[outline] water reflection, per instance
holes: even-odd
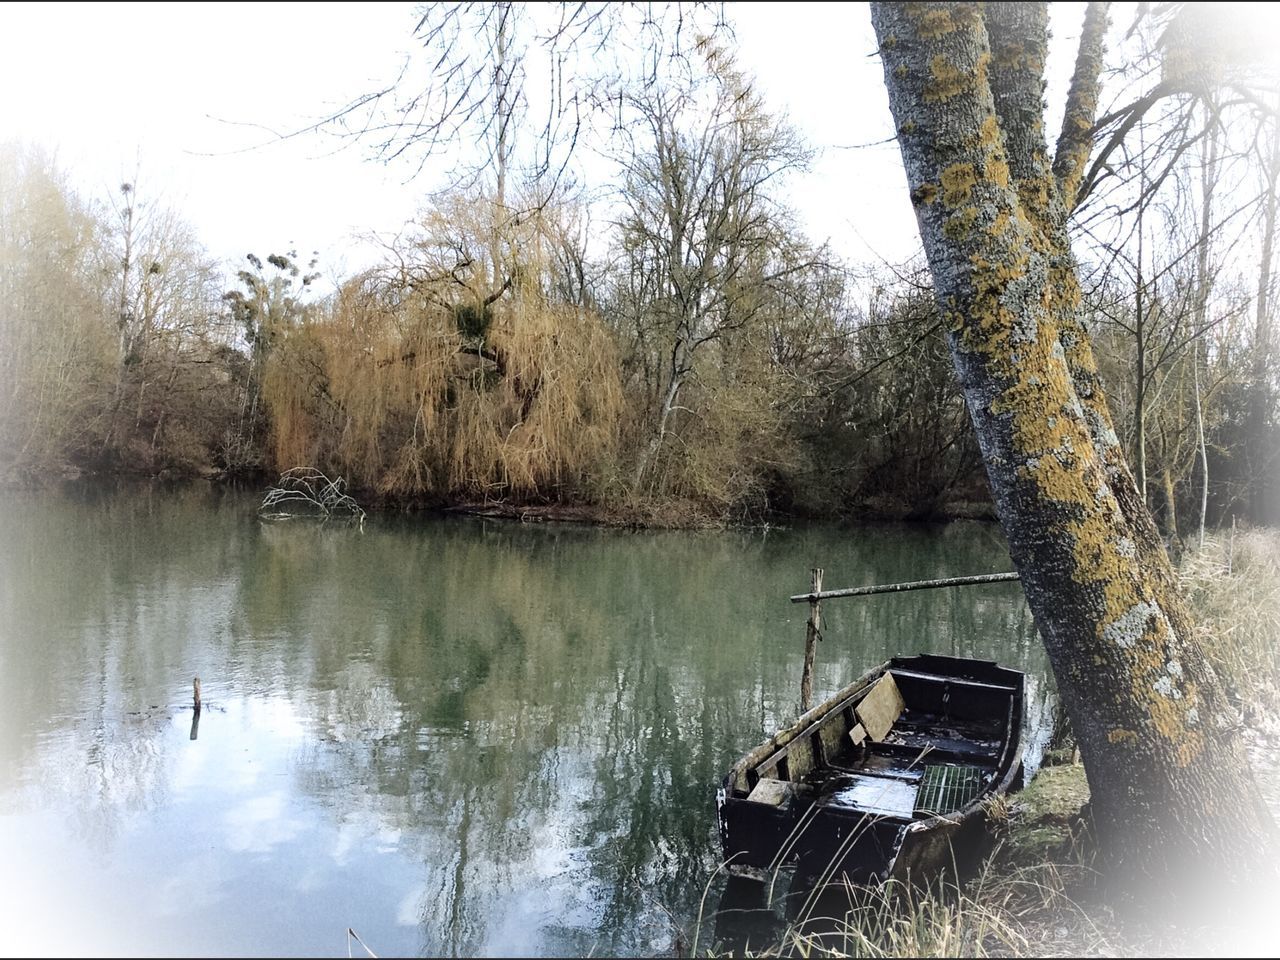
[[[350,925],[379,953],[470,954],[649,953],[671,948],[677,925],[689,926],[718,857],[712,802],[718,778],[736,755],[795,714],[805,611],[785,598],[807,588],[809,566],[823,565],[833,586],[1007,569],[1007,554],[994,528],[970,523],[936,529],[808,527],[763,533],[635,533],[422,518],[382,520],[361,533],[342,527],[258,524],[248,496],[193,488],[178,491],[10,497],[0,514],[0,857],[28,868],[10,901],[37,914],[52,904],[83,919],[38,942],[40,951],[340,954]],[[815,686],[819,697],[892,653],[931,651],[990,657],[1043,675],[1043,658],[1016,585],[829,602]],[[191,739],[190,677],[201,676],[206,700],[197,739]],[[69,888],[35,863],[56,862],[79,879]]]

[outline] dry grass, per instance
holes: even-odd
[[[1073,900],[1070,890],[1090,888],[1088,867],[1047,864],[997,873],[991,860],[977,878],[962,886],[944,882],[924,891],[893,882],[877,887],[832,886],[787,927],[775,944],[747,952],[754,956],[845,957],[893,958],[902,957],[1113,956],[1123,949],[1115,935],[1103,931],[1111,922],[1110,912],[1093,905],[1087,909]],[[1094,922],[1099,913],[1105,915],[1106,925]]]
[[[1197,622],[1202,648],[1236,700],[1245,707],[1247,715],[1280,711],[1280,531],[1258,529],[1215,533],[1207,538],[1203,548],[1184,557],[1179,573]]]

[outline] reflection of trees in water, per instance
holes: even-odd
[[[36,768],[28,773],[30,787],[15,796],[18,802],[62,811],[77,838],[88,848],[99,854],[111,852],[130,820],[166,805],[170,770],[159,741],[160,730],[169,723],[168,717],[142,717],[134,721],[108,720],[99,715],[74,722],[41,750]]]
[[[196,488],[172,492],[141,488],[49,494],[12,494],[0,518],[0,785],[26,785],[3,795],[6,803],[54,806],[68,814],[80,839],[92,849],[109,850],[128,818],[164,805],[169,774],[159,739],[177,705],[189,702],[192,665],[206,661],[212,635],[209,622],[228,602],[227,560],[240,538],[218,496]]]
[[[809,567],[822,564],[833,587],[1007,569],[1007,555],[992,528],[972,523],[936,529],[803,527],[780,533],[643,533],[459,521],[382,521],[357,532],[306,525],[258,526],[250,502],[159,497],[32,511],[44,519],[2,522],[23,532],[20,549],[0,548],[0,573],[18,575],[0,598],[29,628],[45,630],[58,653],[41,661],[39,644],[18,644],[18,673],[45,704],[15,725],[25,736],[65,715],[105,720],[123,714],[138,698],[161,705],[184,693],[195,662],[212,699],[230,683],[244,696],[270,690],[312,721],[313,738],[293,759],[295,783],[342,824],[357,810],[369,812],[421,866],[419,948],[427,953],[655,951],[671,945],[664,907],[687,923],[719,854],[714,825],[714,789],[731,760],[795,713],[805,611],[786,597],[807,587]],[[889,655],[929,650],[990,657],[1040,670],[1039,647],[1015,586],[830,602],[816,685],[821,695]],[[87,756],[106,780],[96,786],[103,810],[163,800],[163,759],[111,754],[116,739],[143,752],[156,735],[127,736],[98,724],[106,754],[94,756],[91,735],[64,737],[62,766]],[[30,557],[65,551],[78,589],[60,606]],[[116,769],[135,768],[139,801],[122,799]],[[68,774],[63,790],[91,795],[96,787]]]
[[[329,788],[310,780],[308,790],[324,793],[336,782],[374,782],[384,813],[414,843],[427,875],[421,903],[423,950],[448,953],[481,951],[514,893],[542,879],[588,904],[581,925],[543,931],[570,951],[662,949],[672,935],[659,905],[686,920],[718,858],[713,819],[714,788],[729,760],[790,714],[803,633],[785,599],[792,588],[779,580],[793,571],[800,584],[815,549],[838,554],[849,583],[935,576],[1005,567],[1003,552],[976,524],[968,537],[945,532],[874,532],[852,551],[828,531],[807,533],[788,546],[749,535],[630,534],[469,524],[382,532],[380,579],[374,588],[354,577],[326,595],[280,591],[241,605],[260,612],[274,604],[277,619],[327,623],[338,609],[365,608],[370,619],[363,635],[311,637],[316,687],[346,684],[334,669],[359,650],[386,677],[403,709],[397,743],[348,740],[336,753]],[[892,653],[930,649],[1018,662],[1033,654],[1034,633],[1014,591],[996,587],[989,596],[950,591],[833,607],[822,655],[831,686]],[[332,698],[312,701],[324,727],[346,722]],[[540,843],[563,857],[562,874],[547,877]],[[291,609],[294,598],[327,611]]]

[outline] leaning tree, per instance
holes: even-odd
[[[1102,391],[1082,315],[1080,286],[1068,236],[1068,219],[1089,166],[1102,66],[1107,4],[1089,4],[1062,128],[1052,155],[1045,136],[1044,69],[1047,47],[1047,3],[874,3],[871,10],[898,140],[955,367],[981,447],[997,509],[1085,762],[1102,849],[1115,867],[1155,877],[1169,876],[1235,879],[1275,870],[1269,850],[1275,830],[1248,767],[1238,732],[1238,717],[1197,643],[1171,565],[1125,461]]]

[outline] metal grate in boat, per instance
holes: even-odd
[[[944,815],[952,813],[971,803],[984,789],[984,769],[980,767],[946,764],[934,764],[925,767],[920,783],[914,812],[916,816]]]

